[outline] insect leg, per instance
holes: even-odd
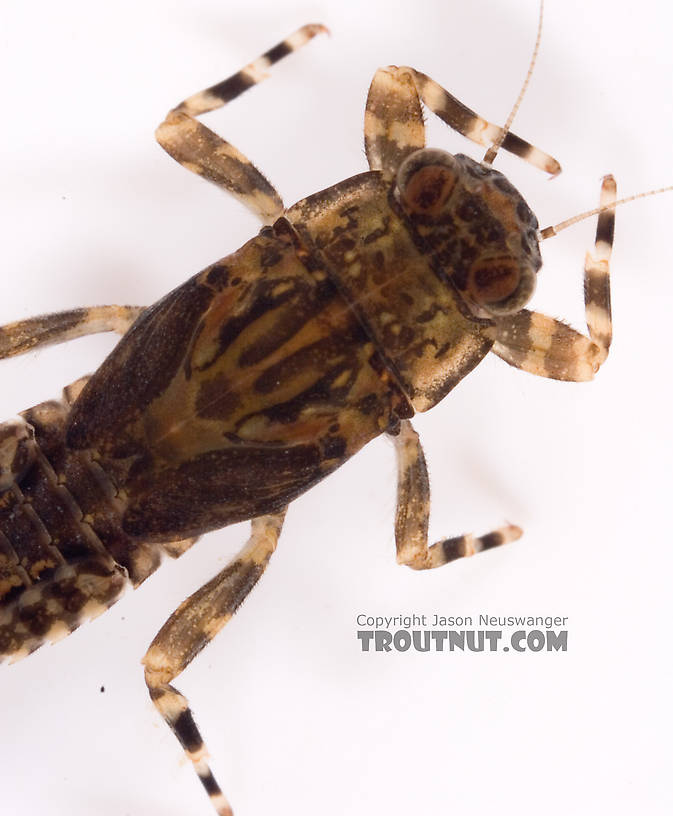
[[[599,214],[595,244],[595,255],[586,254],[584,278],[585,312],[589,336],[579,333],[562,322],[536,312],[525,310],[510,316],[504,316],[496,321],[496,338],[492,351],[513,366],[540,376],[569,381],[591,380],[607,357],[612,337],[609,265],[614,232],[614,209]],[[606,176],[602,184],[600,200],[601,206],[608,205],[616,200],[616,185],[613,176]]]
[[[501,137],[502,129],[484,119],[461,102],[436,82],[426,75],[409,67],[402,67],[397,72],[407,72],[412,77],[423,103],[444,122],[467,138],[484,147],[489,147]],[[516,155],[553,176],[561,172],[561,167],[557,160],[509,131],[505,137],[501,147]]]
[[[186,698],[169,683],[182,672],[201,649],[208,644],[230,619],[262,575],[276,546],[285,514],[284,510],[278,513],[253,519],[251,537],[236,559],[204,586],[183,602],[164,625],[150,646],[143,660],[146,681],[152,701],[182,745],[213,804],[219,816],[231,816],[231,808],[214,777],[207,761],[207,752]]]
[[[19,355],[40,347],[64,342],[90,334],[113,331],[123,335],[145,307],[131,306],[108,305],[76,309],[29,318],[0,327],[0,359]]]
[[[395,65],[377,70],[371,83],[366,104],[364,129],[365,149],[370,169],[381,170],[386,178],[393,178],[399,166],[407,155],[425,146],[425,129],[419,95],[413,80],[407,71],[398,69]]]
[[[196,120],[197,116],[223,106],[268,76],[266,69],[302,46],[319,33],[327,31],[323,25],[312,24],[304,26],[236,73],[224,80],[187,98],[171,111],[155,133],[158,143],[180,164],[232,194],[259,217],[263,223],[270,224],[284,212],[284,205],[278,192],[254,165],[236,148]]]
[[[408,420],[402,420],[399,434],[392,437],[396,449],[398,469],[398,488],[395,530],[397,561],[414,569],[431,569],[447,563],[518,539],[522,533],[521,529],[513,525],[508,525],[478,537],[469,534],[442,540],[428,546],[428,528],[430,505],[430,494],[429,481],[425,459],[418,435]]]

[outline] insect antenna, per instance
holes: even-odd
[[[490,165],[492,164],[511,127],[513,121],[518,111],[532,75],[538,54],[540,45],[543,19],[544,5],[544,0],[541,0],[540,7],[537,34],[533,54],[530,62],[527,74],[520,92],[502,130],[499,136],[492,146],[488,149],[482,163]]]
[[[642,198],[662,193],[669,191],[673,191],[673,185],[629,196],[610,203],[599,206],[565,220],[555,225],[547,227],[538,231],[537,235],[539,240],[543,240],[555,236],[561,231],[589,217],[611,210],[620,205]]]

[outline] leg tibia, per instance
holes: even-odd
[[[434,568],[464,557],[468,557],[519,539],[524,532],[517,525],[505,525],[504,526],[478,537],[471,534],[464,535],[440,541],[429,547],[426,558],[408,564],[411,568],[420,569]]]
[[[151,699],[183,747],[219,816],[231,816],[231,808],[213,776],[207,761],[207,752],[185,697],[170,683],[214,637],[229,620],[260,578],[276,546],[283,522],[285,510],[277,514],[260,517],[252,521],[252,532],[248,543],[235,560],[204,586],[183,602],[164,625],[150,646],[144,658],[145,676]]]
[[[401,424],[399,435],[392,437],[396,449],[398,469],[398,488],[395,533],[398,562],[414,569],[432,569],[462,557],[466,557],[517,539],[522,535],[521,529],[513,525],[507,525],[477,538],[470,534],[443,540],[428,547],[428,529],[430,502],[429,482],[425,460],[418,436],[408,420],[403,420]]]
[[[488,147],[502,137],[502,128],[487,121],[465,105],[436,82],[426,75],[411,68],[405,68],[413,77],[420,96],[424,104],[444,122],[470,140],[484,147]],[[509,131],[503,141],[501,147],[553,176],[561,172],[560,164],[554,158]]]
[[[525,310],[497,319],[493,334],[494,341],[493,352],[511,365],[539,376],[570,381],[585,381],[591,379],[608,356],[612,335],[612,325],[610,299],[610,273],[609,264],[614,232],[614,209],[599,214],[594,255],[587,253],[584,276],[585,314],[589,336],[581,334],[560,321],[536,312]],[[600,206],[608,206],[616,200],[616,186],[612,176],[606,176],[602,182]]]
[[[328,33],[328,29],[320,24],[306,24],[285,39],[237,72],[226,79],[185,99],[174,110],[184,112],[191,116],[197,116],[221,107],[232,101],[250,88],[269,77],[266,70],[307,43],[319,33]]]
[[[611,209],[599,214],[596,236],[594,255],[587,253],[585,264],[584,289],[586,319],[590,337],[601,349],[601,364],[607,357],[612,338],[612,328],[610,286],[610,272],[609,265],[614,237],[615,210]],[[600,206],[608,205],[616,200],[616,184],[613,176],[606,176],[603,180],[600,199]]]
[[[392,178],[403,159],[411,152],[424,146],[425,138],[423,118],[420,105],[420,100],[436,115],[457,132],[481,146],[487,147],[502,139],[502,129],[481,117],[428,76],[410,67],[390,67],[377,71],[370,87],[365,116],[365,148],[371,170],[382,170],[387,177]],[[561,167],[557,160],[509,131],[500,146],[553,176],[561,172]]]
[[[259,170],[239,151],[204,125],[196,121],[195,117],[223,106],[267,77],[266,69],[305,44],[319,33],[328,31],[323,25],[312,24],[304,26],[236,73],[224,80],[187,98],[172,110],[156,131],[157,142],[181,165],[230,193],[256,214],[264,224],[270,224],[284,213],[284,205],[279,194]]]

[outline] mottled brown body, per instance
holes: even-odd
[[[28,469],[14,465],[18,479],[1,497],[0,529],[6,551],[3,605],[15,604],[22,590],[50,592],[59,566],[89,564],[92,558],[115,577],[103,606],[119,597],[124,571],[136,587],[159,565],[161,548],[152,544],[177,541],[238,521],[278,511],[382,432],[396,432],[400,421],[435,404],[487,353],[493,342],[485,333],[491,322],[471,316],[452,285],[439,277],[404,211],[389,202],[390,185],[377,173],[365,173],[306,199],[236,252],[200,273],[142,313],[92,379],[69,390],[63,402],[48,402],[21,415],[34,431],[34,460]],[[33,645],[49,631],[49,614],[31,604]],[[16,638],[4,647],[0,639],[0,653],[16,652]]]
[[[207,268],[148,308],[105,306],[40,317],[0,328],[0,358],[93,332],[115,330],[124,336],[93,376],[66,388],[63,401],[43,403],[0,427],[0,659],[16,659],[64,635],[117,600],[126,584],[139,585],[158,567],[162,554],[179,556],[203,533],[244,519],[252,520],[250,540],[236,558],[172,613],[142,660],[151,699],[180,741],[220,816],[231,816],[231,809],[211,772],[188,702],[170,683],[227,622],[261,576],[278,542],[287,505],[381,433],[393,439],[398,465],[398,494],[395,533],[398,562],[416,569],[430,569],[519,538],[521,529],[508,524],[479,536],[467,534],[428,544],[429,482],[422,447],[408,418],[439,403],[491,350],[513,366],[543,376],[569,380],[590,379],[607,356],[610,341],[609,270],[615,186],[610,176],[603,183],[595,256],[584,265],[588,337],[554,319],[526,309],[540,265],[538,222],[519,192],[487,162],[426,148],[421,103],[473,141],[500,145],[553,174],[561,171],[557,161],[514,135],[484,121],[420,71],[392,66],[376,72],[366,104],[365,148],[370,169],[284,209],[280,195],[246,157],[195,118],[230,101],[264,77],[264,70],[324,30],[309,24],[228,79],[185,100],[169,113],[157,131],[158,142],[181,164],[236,196],[259,216],[265,227],[240,249]]]
[[[196,276],[143,314],[85,389],[74,409],[67,438],[70,445],[96,449],[102,458],[126,461],[124,485],[130,503],[123,523],[132,534],[156,539],[181,537],[278,510],[323,477],[375,436],[409,413],[408,403],[389,376],[379,352],[359,320],[332,283],[318,257],[301,242],[284,219],[234,253]]]

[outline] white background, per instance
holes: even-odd
[[[391,445],[379,439],[291,508],[278,552],[262,582],[236,619],[176,683],[189,697],[213,757],[213,767],[238,816],[504,814],[671,813],[670,583],[673,566],[670,529],[671,413],[670,350],[673,194],[626,206],[618,212],[613,272],[614,342],[611,357],[594,383],[577,385],[535,379],[489,357],[444,403],[415,422],[426,446],[433,486],[432,537],[485,531],[509,519],[525,527],[525,538],[505,548],[425,575],[395,566],[393,532],[395,466]],[[290,202],[364,169],[362,117],[368,83],[378,65],[410,64],[431,75],[492,121],[503,122],[520,88],[534,41],[538,5],[532,0],[309,2],[121,0],[114,3],[4,3],[0,48],[3,94],[1,193],[2,277],[0,323],[78,305],[113,302],[148,303],[255,234],[258,224],[239,204],[177,166],[153,141],[153,130],[168,109],[186,96],[228,75],[305,22],[323,21],[333,32],[273,69],[273,78],[206,121],[252,158]],[[148,701],[139,660],[161,624],[180,601],[223,566],[246,539],[246,524],[208,536],[179,562],[168,563],[138,592],[61,644],[0,670],[0,777],[4,813],[26,816],[175,816],[209,814],[209,805],[181,750]],[[673,183],[673,73],[668,2],[548,2],[539,64],[513,130],[559,158],[565,172],[554,181],[504,153],[497,160],[546,226],[595,205],[602,174],[614,172],[622,195]],[[443,614],[554,614],[570,616],[567,654],[361,654],[354,616],[436,611]],[[58,394],[61,386],[96,367],[115,340],[96,336],[1,364],[1,417]],[[595,225],[587,222],[546,243],[535,307],[582,327],[581,268]],[[431,144],[480,158],[483,152],[430,119]]]

